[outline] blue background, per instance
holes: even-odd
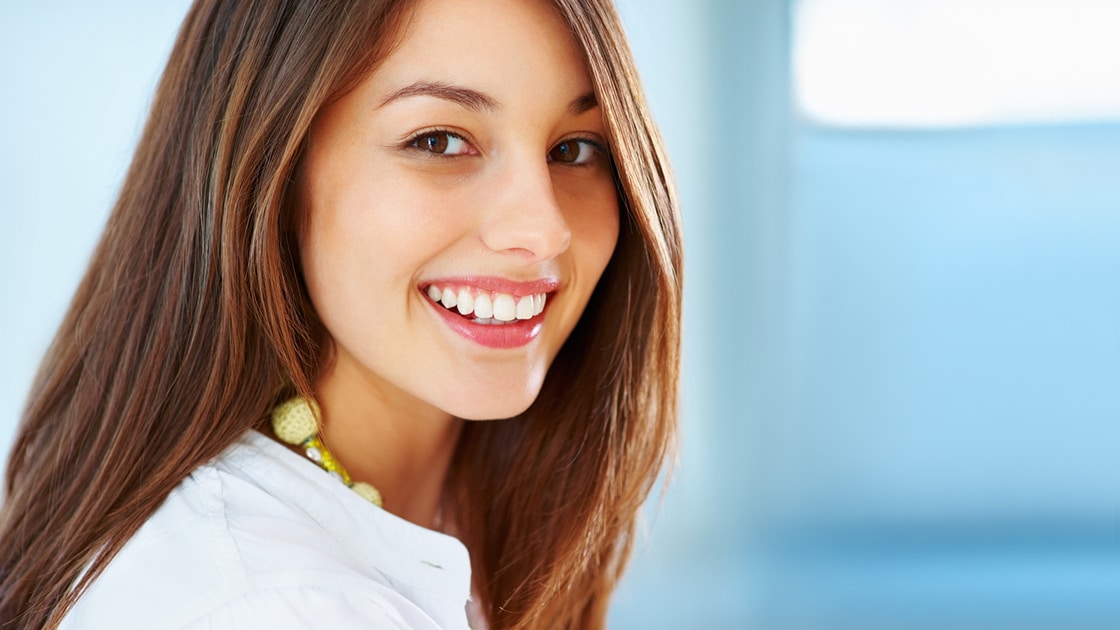
[[[836,129],[804,121],[790,95],[791,8],[782,0],[721,1],[619,0],[650,100],[674,157],[685,214],[688,255],[683,450],[671,487],[649,504],[646,533],[612,612],[613,628],[904,629],[1120,629],[1120,169],[1120,124],[1106,120],[932,131]],[[0,356],[0,445],[10,442],[28,385],[87,261],[114,198],[186,1],[84,3],[71,0],[42,5],[0,3],[0,289],[5,347]]]

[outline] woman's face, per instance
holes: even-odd
[[[341,379],[347,390],[357,387],[392,404],[427,407],[467,419],[504,418],[525,410],[537,396],[548,367],[579,318],[616,245],[619,217],[604,124],[583,59],[566,23],[544,2],[529,0],[422,0],[416,7],[399,46],[361,85],[320,112],[313,127],[298,186],[306,228],[301,237],[300,256],[310,297],[333,342],[333,358],[323,378]]]

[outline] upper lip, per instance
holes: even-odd
[[[450,286],[460,287],[465,286],[473,287],[486,291],[506,293],[516,296],[521,296],[555,292],[559,286],[559,280],[555,278],[541,278],[529,280],[514,280],[497,276],[466,275],[462,276],[442,277],[425,281],[420,284],[420,289],[423,290],[432,285],[439,287]]]

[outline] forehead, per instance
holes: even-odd
[[[372,74],[379,91],[387,95],[418,80],[464,85],[493,95],[501,103],[531,89],[540,96],[567,101],[572,95],[592,92],[592,86],[581,49],[560,13],[547,0],[420,0],[405,23],[405,29],[398,45]]]

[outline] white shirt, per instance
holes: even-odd
[[[82,628],[149,629],[178,628],[307,628],[468,629],[466,607],[470,594],[470,564],[467,550],[457,539],[405,521],[371,504],[312,463],[258,432],[251,432],[214,461],[203,465],[182,482],[97,578],[60,625],[62,630]]]

